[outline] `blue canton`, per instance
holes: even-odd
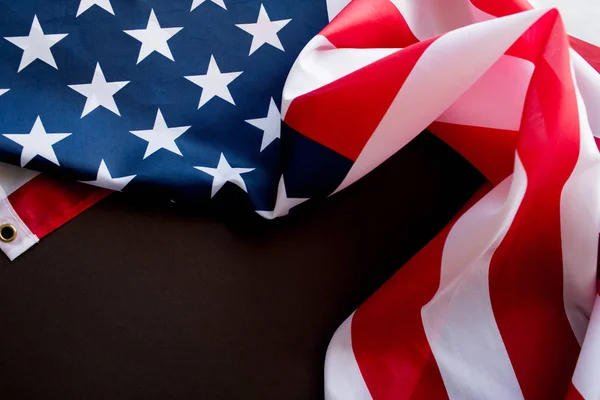
[[[310,197],[331,192],[351,165],[349,161],[299,135],[280,123],[281,92],[288,73],[300,50],[328,23],[325,0],[81,0],[59,1],[31,0],[0,0],[0,160],[9,163],[117,190],[150,193],[183,202],[230,201],[225,196],[233,191],[248,200],[254,209],[272,209],[283,168],[290,171],[285,181],[290,196]]]

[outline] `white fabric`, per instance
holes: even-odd
[[[565,25],[567,32],[573,36],[600,47],[600,30],[599,26],[600,16],[600,1],[596,0],[528,0],[531,5],[537,8],[558,8]]]
[[[0,162],[0,185],[7,197],[8,196],[20,187],[39,174],[39,172],[18,167],[8,164]]]
[[[577,81],[575,78],[578,106],[580,133],[580,154],[576,165],[571,175],[563,188],[561,196],[561,229],[563,265],[563,291],[565,311],[573,332],[581,345],[588,325],[596,295],[596,285],[598,241],[598,233],[600,229],[600,192],[590,191],[600,180],[600,154],[597,150],[589,125],[585,105],[577,87]]]
[[[600,74],[595,70],[577,53],[571,49],[571,60],[573,64],[574,74],[580,94],[586,109],[591,110],[600,110]],[[600,137],[600,112],[592,112],[587,114],[588,123],[595,137]]]
[[[425,40],[446,32],[474,23],[494,18],[473,6],[469,0],[390,0],[398,9],[403,16],[411,31],[419,40]]]
[[[328,39],[321,35],[317,35],[307,44],[296,60],[287,79],[283,92],[282,107],[281,113],[284,120],[290,104],[295,98],[315,90],[381,59],[399,50],[400,49],[337,49]]]
[[[503,54],[519,36],[545,13],[541,10],[533,10],[479,24],[472,25],[450,32],[434,41],[424,52],[407,78],[396,97],[344,180],[336,190],[338,192],[364,176],[407,144],[445,111],[501,58]]]
[[[520,159],[516,156],[514,174],[502,182],[464,214],[454,225],[447,237],[442,254],[440,285],[436,294],[421,310],[424,330],[443,379],[450,400],[485,399],[492,400],[521,399],[523,396],[494,316],[489,289],[489,270],[492,257],[511,225],[526,191],[527,177]]]
[[[338,329],[331,340],[329,345],[325,362],[325,375],[327,378],[325,382],[325,400],[371,400],[372,398],[369,391],[364,382],[352,349],[351,330],[352,319],[354,315],[353,313]]]
[[[17,229],[17,236],[15,240],[9,243],[0,242],[0,248],[7,256],[12,261],[39,241],[36,235],[33,234],[16,213],[9,201],[7,197],[39,174],[39,172],[17,167],[12,165],[0,162],[0,225],[11,224]]]
[[[598,361],[600,358],[600,297],[597,296],[595,300],[595,306],[578,361],[574,374],[572,382],[583,398],[587,400],[600,399],[600,365]]]
[[[441,114],[437,121],[463,125],[484,127],[507,130],[518,131],[521,123],[523,106],[529,85],[534,69],[534,64],[530,61],[515,57],[503,55],[487,72],[453,104]]]
[[[9,243],[0,242],[0,248],[6,255],[12,261],[39,241],[36,235],[34,235],[16,213],[8,200],[5,192],[0,187],[0,225],[11,224],[16,229],[17,235],[13,241]]]

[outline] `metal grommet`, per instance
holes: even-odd
[[[7,223],[0,226],[0,241],[4,242],[5,243],[9,243],[15,240],[17,236],[17,231],[15,227],[11,224]]]

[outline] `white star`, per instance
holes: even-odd
[[[194,0],[192,5],[191,10],[192,11],[198,7],[200,5],[206,1],[207,0]],[[225,0],[209,0],[226,10],[227,9],[225,4],[224,1]]]
[[[10,89],[0,89],[0,96],[1,96],[8,92]]]
[[[15,142],[23,147],[21,154],[21,167],[23,167],[38,155],[55,164],[60,165],[53,148],[53,145],[71,135],[71,133],[47,133],[39,116],[38,116],[29,134],[4,134],[3,136]]]
[[[276,139],[280,138],[281,124],[281,115],[273,98],[271,98],[268,113],[266,117],[262,118],[246,120],[246,122],[262,130],[263,134],[261,146],[261,152]]]
[[[149,130],[129,131],[131,133],[148,142],[147,148],[143,158],[146,158],[160,149],[165,149],[181,156],[183,155],[175,142],[175,140],[188,130],[191,126],[176,127],[170,128],[167,125],[159,108],[158,110],[153,129]]]
[[[58,69],[56,62],[51,51],[51,47],[66,37],[69,34],[44,34],[44,33],[36,15],[35,15],[30,30],[29,36],[13,37],[5,37],[5,39],[23,50],[23,54],[21,60],[18,70],[20,72],[34,61],[38,59],[55,68]]]
[[[212,54],[209,63],[207,74],[203,75],[189,76],[184,77],[203,89],[201,95],[198,109],[207,103],[211,99],[216,96],[234,105],[235,103],[228,88],[229,84],[242,74],[242,72],[221,73],[221,72]]]
[[[283,176],[282,176],[279,183],[277,197],[275,207],[273,211],[256,211],[256,213],[267,219],[272,219],[283,216],[288,215],[290,209],[310,199],[302,198],[288,198]]]
[[[115,15],[114,11],[111,5],[110,0],[81,0],[76,16],[78,17],[89,9],[95,5],[100,7],[111,14]]]
[[[217,168],[201,167],[195,166],[194,168],[212,176],[213,178],[211,197],[212,197],[223,187],[226,182],[231,182],[247,192],[246,186],[241,174],[250,172],[254,170],[254,168],[232,168],[226,159],[223,153],[221,153]]]
[[[97,63],[91,84],[68,85],[69,87],[87,98],[81,117],[82,118],[100,106],[105,108],[120,116],[120,113],[113,97],[114,95],[129,83],[129,81],[115,82],[107,82],[99,63]]]
[[[116,191],[122,191],[124,187],[132,181],[136,176],[136,175],[127,176],[118,178],[113,178],[110,173],[103,159],[101,163],[99,167],[96,180],[92,181],[81,181],[84,183],[95,186]]]
[[[253,36],[251,45],[249,55],[253,54],[257,50],[264,44],[268,44],[280,50],[285,51],[283,46],[277,35],[278,32],[291,21],[291,19],[271,21],[265,9],[263,3],[261,5],[258,18],[256,23],[242,24],[235,25]]]
[[[175,61],[167,42],[184,27],[163,28],[161,27],[153,9],[152,8],[149,18],[146,29],[126,30],[124,32],[141,42],[141,47],[137,62],[137,65],[148,56],[156,51],[172,61]]]

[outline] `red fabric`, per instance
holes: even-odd
[[[566,400],[585,400],[584,398],[574,386],[572,383],[571,383],[569,387],[569,390],[565,399]]]
[[[574,37],[569,37],[569,41],[572,48],[579,54],[593,67],[600,73],[600,48],[591,44],[587,42]]]
[[[439,122],[433,122],[428,129],[468,160],[476,168],[493,184],[498,184],[513,172],[515,151],[518,139],[518,132],[473,126],[468,126]]]
[[[512,224],[505,237],[493,255],[490,266],[490,292],[495,318],[525,399],[563,398],[568,390],[580,349],[565,313],[563,299],[563,265],[561,241],[560,203],[562,188],[574,169],[579,153],[579,121],[571,116],[578,114],[574,88],[570,70],[567,38],[559,14],[555,11],[547,14],[531,29],[546,32],[547,41],[543,56],[538,60],[526,101],[517,152],[521,159],[527,175],[527,190]]]
[[[418,42],[418,39],[414,36],[403,17],[389,0],[354,0],[350,5],[340,12],[335,19],[335,23],[328,25],[321,33],[335,46],[339,48],[403,48]]]
[[[426,41],[391,55],[325,86],[297,98],[293,101],[285,117],[286,123],[304,135],[350,159],[355,162],[376,128],[415,64],[432,41]],[[336,103],[336,107],[329,106]],[[308,114],[312,118],[305,118]]]
[[[429,346],[421,321],[421,309],[435,294],[439,284],[439,268],[444,243],[451,226],[449,226],[401,269],[381,288],[356,311],[351,325],[353,350],[364,380],[373,398],[378,400],[409,399],[416,393],[425,393],[424,397],[418,396],[413,398],[433,398],[431,390],[435,389],[436,399],[448,398],[440,373]],[[424,385],[427,390],[421,390]]]
[[[435,294],[439,286],[440,270],[442,251],[448,234],[457,219],[490,190],[492,186],[487,184],[470,200],[441,233],[406,264],[381,288],[356,311],[352,321],[352,345],[355,356],[365,382],[373,398],[378,400],[407,399],[444,399],[448,398],[440,373],[426,337],[421,320],[421,309]]]
[[[503,1],[493,0],[470,0],[473,5],[482,11],[497,17],[505,16],[517,13],[523,11],[528,10],[534,8],[525,0],[507,0]]]
[[[33,233],[40,238],[44,237],[111,193],[111,191],[75,182],[59,181],[43,175],[38,175],[7,197],[9,201],[18,215]]]

